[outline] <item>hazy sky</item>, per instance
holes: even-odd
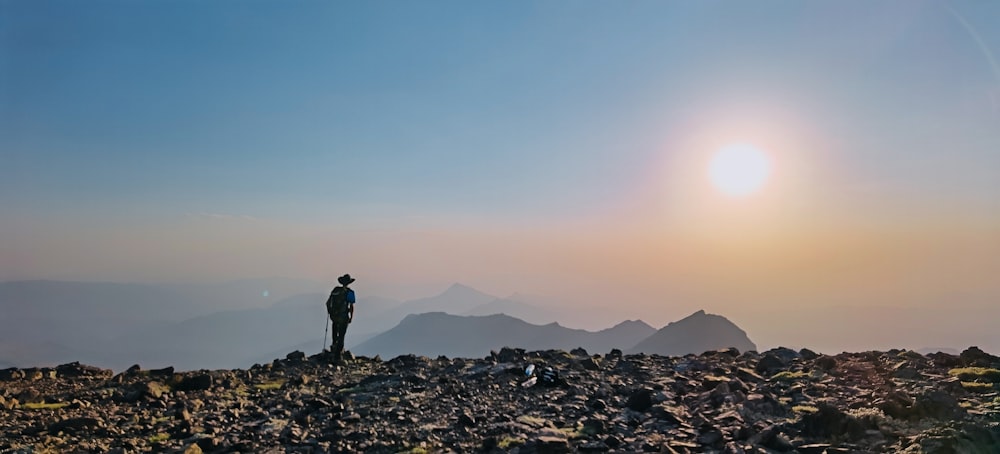
[[[985,1],[716,1],[294,2],[65,2],[0,0],[0,280],[49,279],[162,282],[279,276],[327,280],[348,271],[362,288],[433,289],[458,281],[501,296],[516,292],[593,300],[660,324],[702,307],[762,330],[772,313],[805,314],[840,305],[901,307],[1000,306],[1000,26],[1000,3]],[[745,198],[727,197],[709,183],[706,168],[713,153],[731,143],[751,144],[770,158],[771,174],[761,189]]]

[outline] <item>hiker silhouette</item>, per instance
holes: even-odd
[[[348,273],[338,278],[339,285],[333,289],[326,303],[328,314],[331,321],[332,341],[330,349],[336,362],[341,361],[342,355],[344,348],[344,341],[347,328],[353,319],[354,311],[354,304],[356,300],[355,292],[347,286],[356,281]]]

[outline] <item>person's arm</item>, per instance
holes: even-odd
[[[356,301],[355,294],[353,290],[348,290],[347,296],[347,300],[349,308],[349,322],[353,322],[354,309],[354,305]]]

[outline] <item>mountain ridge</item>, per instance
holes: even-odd
[[[595,331],[567,328],[556,322],[544,324],[533,324],[505,314],[482,315],[457,315],[440,312],[409,314],[397,326],[353,347],[355,352],[365,355],[395,356],[409,353],[432,356],[473,357],[486,355],[490,351],[506,346],[535,350],[584,348],[589,351],[605,352],[615,349],[653,353],[670,350],[684,354],[734,347],[742,351],[756,350],[756,346],[746,338],[745,332],[721,316],[705,314],[703,310],[658,330],[640,320],[629,320],[618,323],[611,328]],[[705,325],[704,318],[716,326],[709,332],[699,335],[691,335],[689,325],[693,323]],[[729,342],[735,338],[740,342]]]

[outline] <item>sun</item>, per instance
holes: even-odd
[[[708,177],[714,187],[727,196],[736,197],[746,197],[761,189],[770,175],[771,165],[768,156],[758,148],[749,144],[732,144],[720,148],[713,156],[708,165]]]

